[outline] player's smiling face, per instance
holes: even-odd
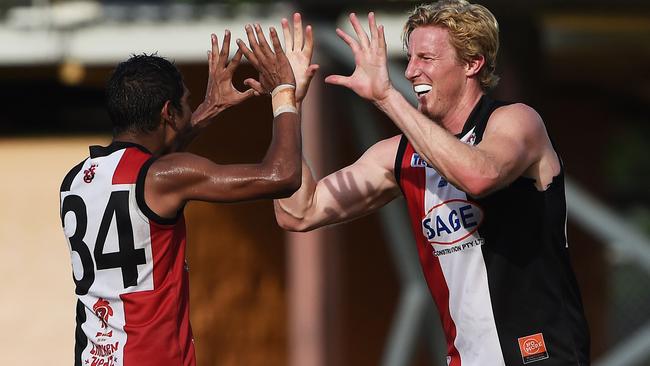
[[[450,43],[448,31],[444,28],[435,26],[425,26],[414,29],[409,36],[408,54],[409,60],[404,76],[412,83],[413,89],[417,96],[419,110],[430,118],[439,122],[444,118],[448,111],[454,107],[462,92],[467,79],[465,65],[458,60],[456,52]]]

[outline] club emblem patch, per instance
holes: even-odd
[[[84,174],[83,181],[86,183],[91,183],[95,176],[95,170],[97,167],[97,165],[96,164],[92,164],[87,170],[84,170]]]

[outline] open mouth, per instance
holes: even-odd
[[[414,85],[413,89],[415,93],[416,93],[418,97],[422,97],[432,89],[431,85],[425,84],[417,84],[419,85]]]

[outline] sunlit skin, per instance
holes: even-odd
[[[376,23],[375,14],[371,12],[368,16],[368,34],[364,29],[356,15],[352,13],[349,18],[356,37],[337,28],[336,33],[349,47],[355,59],[355,69],[351,75],[330,75],[325,78],[326,83],[348,88],[361,97],[372,102],[389,117],[406,136],[420,156],[432,166],[453,185],[472,196],[481,197],[502,188],[521,176],[533,178],[537,189],[544,190],[560,170],[559,161],[546,133],[543,122],[534,109],[519,103],[498,108],[490,117],[481,142],[474,147],[460,141],[455,135],[462,131],[463,125],[483,94],[478,75],[485,63],[485,58],[480,55],[468,61],[461,61],[449,41],[448,30],[437,26],[418,26],[410,35],[408,48],[409,62],[405,74],[415,89],[430,88],[427,93],[419,96],[417,110],[393,87],[389,77],[387,53],[383,26]],[[394,174],[394,163],[400,139],[399,135],[378,142],[366,151],[356,162],[319,180],[315,180],[308,165],[303,161],[301,188],[289,198],[275,201],[275,211],[278,224],[287,230],[306,231],[326,225],[350,220],[373,211],[401,195]],[[295,75],[312,74],[307,68],[308,63],[292,65]]]
[[[389,75],[384,28],[376,23],[374,13],[368,13],[368,35],[354,13],[349,16],[356,38],[337,28],[336,33],[349,47],[354,57],[355,68],[351,75],[330,75],[325,78],[326,83],[345,87],[373,103],[392,120],[415,150],[411,157],[403,150],[398,155],[398,148],[404,140],[399,135],[374,143],[356,162],[317,180],[303,159],[301,187],[290,197],[273,201],[276,220],[283,229],[302,232],[333,224],[345,222],[373,212],[402,194],[409,205],[415,237],[422,239],[419,226],[426,227],[422,212],[440,212],[433,209],[442,206],[453,211],[455,198],[463,197],[469,203],[503,189],[521,177],[531,178],[536,186],[529,189],[546,190],[560,171],[559,160],[546,133],[542,119],[532,108],[520,103],[498,107],[488,115],[484,131],[474,123],[473,131],[475,138],[482,134],[479,142],[467,143],[458,136],[483,94],[479,73],[485,65],[485,57],[480,55],[462,62],[449,41],[448,30],[435,26],[418,27],[410,35],[408,51],[409,61],[405,75],[414,88],[406,93],[418,93],[418,108],[414,107],[392,84]],[[467,257],[440,280],[462,284],[459,299],[469,291],[481,291],[470,281],[466,281],[468,274],[483,266],[473,268],[471,257]],[[523,205],[530,204],[529,199],[517,189],[504,191],[504,195],[494,195],[493,205],[507,203],[511,198]],[[403,169],[414,174],[403,175],[398,183],[400,163],[406,165],[417,156],[426,161],[430,169]],[[449,184],[439,189],[429,177],[437,173]],[[498,228],[511,222],[509,218],[497,219],[491,218]],[[475,322],[470,313],[459,315],[459,322]],[[468,347],[468,353],[480,354],[486,346],[482,344],[476,349]],[[304,66],[292,68],[297,76],[307,71]],[[501,362],[487,360],[487,364],[506,364]],[[432,259],[424,255],[423,266]],[[460,304],[474,306],[473,301]]]
[[[180,102],[181,108],[174,107],[170,100],[165,103],[160,112],[160,124],[154,131],[142,132],[128,131],[115,137],[115,140],[138,143],[160,157],[149,168],[145,181],[145,202],[160,217],[173,218],[188,201],[195,200],[214,202],[234,202],[253,199],[287,197],[300,186],[301,168],[300,154],[301,148],[300,120],[296,113],[282,113],[274,118],[272,140],[262,161],[252,164],[216,164],[206,158],[182,151],[197,133],[209,124],[220,112],[253,96],[256,92],[252,88],[243,92],[238,91],[232,84],[233,74],[242,57],[246,57],[260,73],[259,86],[265,90],[272,90],[279,84],[296,84],[291,66],[283,50],[276,30],[272,27],[269,32],[271,44],[268,43],[259,24],[245,26],[250,48],[241,40],[237,40],[238,50],[229,61],[230,32],[226,30],[220,50],[216,35],[211,35],[211,49],[208,53],[208,81],[204,100],[193,113],[189,104],[190,92],[185,88]]]
[[[284,18],[281,21],[282,30],[286,48],[285,52],[291,66],[294,71],[296,84],[295,97],[299,108],[307,93],[311,80],[319,68],[319,64],[311,64],[314,44],[313,37],[313,31],[311,25],[305,26],[303,31],[302,17],[300,13],[294,13],[292,19],[292,27],[289,23],[288,19]],[[271,91],[265,89],[260,82],[252,78],[248,78],[243,83],[252,88],[258,95],[267,94]]]
[[[453,133],[458,133],[462,128],[463,119],[457,118],[459,110],[467,113],[476,104],[482,93],[475,81],[468,79],[468,75],[475,75],[475,70],[458,59],[456,51],[450,43],[448,31],[443,27],[428,26],[415,28],[410,35],[407,55],[409,62],[405,71],[405,77],[414,85],[431,85],[431,90],[426,93],[417,93],[418,105],[418,110]]]

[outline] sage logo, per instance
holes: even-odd
[[[451,245],[469,237],[477,231],[483,220],[483,211],[479,206],[472,202],[460,199],[454,199],[442,203],[431,208],[421,222],[422,226],[423,234],[430,243]]]

